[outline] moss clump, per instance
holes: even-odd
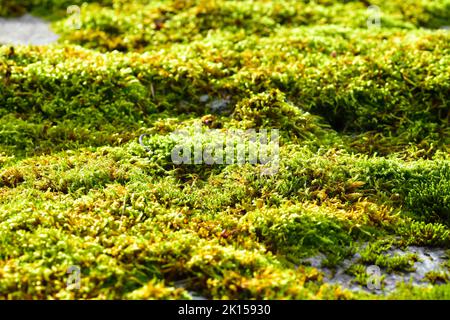
[[[298,138],[314,140],[315,136],[319,135],[323,136],[326,132],[323,128],[325,124],[320,124],[320,118],[303,111],[288,102],[284,94],[278,90],[272,90],[272,91],[261,93],[239,102],[235,108],[232,116],[235,122],[230,125],[246,129],[263,128],[278,129],[289,136],[293,139]]]
[[[391,248],[391,244],[385,241],[381,241],[377,243],[369,243],[360,253],[361,256],[360,261],[367,265],[375,265],[386,269],[388,273],[398,270],[409,271],[413,271],[414,264],[418,259],[417,255],[413,253],[410,253],[402,255],[397,254],[389,255],[384,252]]]
[[[438,246],[447,247],[450,241],[450,231],[444,225],[436,223],[428,223],[417,221],[405,221],[405,223],[398,228],[398,233],[404,240],[405,245]]]
[[[430,271],[425,275],[425,279],[426,279],[429,281],[434,284],[439,283],[448,283],[450,279],[450,275],[448,272],[438,271]]]
[[[409,192],[406,200],[408,205],[421,216],[429,221],[435,221],[444,223],[448,225],[450,224],[450,181],[445,179],[445,173],[444,173],[438,182],[421,183],[414,189]]]

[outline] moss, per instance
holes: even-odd
[[[388,255],[388,250],[413,245],[449,248],[450,143],[449,118],[449,33],[440,29],[448,20],[449,1],[372,1],[382,9],[381,28],[367,28],[367,1],[147,1],[110,0],[102,1],[30,1],[1,3],[0,15],[11,16],[28,11],[51,19],[62,40],[50,46],[0,46],[0,299],[188,299],[194,294],[216,299],[328,299],[401,298],[448,299],[448,284],[440,285],[445,276],[431,272],[428,279],[436,282],[429,288],[416,288],[405,285],[387,297],[353,291],[327,283],[320,269],[304,265],[303,260],[321,254],[323,267],[333,268],[357,252],[362,257],[347,269],[357,283],[367,282],[366,265],[375,264],[390,272],[411,271],[416,255]],[[279,169],[271,175],[261,175],[261,164],[175,164],[170,156],[181,129],[194,134],[182,141],[195,143],[204,148],[223,137],[195,134],[195,128],[224,133],[237,129],[280,129]],[[81,4],[81,30],[71,28],[66,6]],[[80,266],[80,290],[66,286],[69,266]],[[143,145],[137,143],[143,133]]]
[[[232,115],[233,119],[237,121],[231,123],[232,126],[241,127],[244,129],[260,129],[264,128],[277,129],[281,130],[282,134],[289,135],[290,139],[300,138],[304,140],[314,140],[318,135],[323,136],[327,133],[324,129],[326,124],[320,122],[320,118],[314,116],[287,102],[284,94],[278,90],[271,91],[257,94],[248,99],[244,99],[237,104]]]
[[[387,251],[392,248],[393,242],[384,239],[377,242],[372,243],[368,243],[366,247],[360,251],[360,262],[369,265],[375,265],[380,267],[386,269],[387,272],[400,271],[398,270],[407,271],[413,271],[414,264],[418,259],[417,255],[412,253],[408,253],[403,255],[397,254],[387,254]]]
[[[445,283],[449,282],[450,278],[450,276],[448,272],[430,271],[425,275],[425,279],[434,284],[439,283]]]
[[[424,288],[415,288],[409,285],[405,285],[401,286],[397,292],[390,295],[389,299],[406,300],[448,300],[450,297],[450,288],[448,284],[438,285],[430,287]]]
[[[450,235],[449,231],[445,226],[441,224],[420,222],[416,221],[405,221],[397,230],[398,234],[402,236],[405,245],[435,246],[440,246],[447,247],[450,240]]]

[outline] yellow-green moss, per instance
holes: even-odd
[[[450,131],[449,122],[450,36],[446,30],[437,30],[448,21],[449,1],[372,1],[384,11],[380,28],[366,29],[367,11],[365,1],[146,1],[83,1],[80,30],[71,29],[64,9],[81,1],[44,1],[32,0],[0,4],[0,15],[17,15],[27,10],[51,18],[55,28],[62,36],[60,43],[47,46],[0,46],[0,298],[184,299],[196,295],[219,299],[276,299],[449,298],[449,284],[439,285],[446,275],[429,273],[432,288],[415,288],[405,285],[388,296],[352,292],[336,284],[328,285],[321,270],[304,264],[302,259],[325,254],[324,265],[332,269],[357,252],[362,257],[347,270],[363,286],[367,280],[366,265],[375,264],[389,271],[410,271],[417,257],[412,255],[385,257],[385,250],[412,245],[448,248],[450,241]],[[280,167],[275,175],[263,176],[258,165],[177,165],[171,162],[172,132],[199,124],[205,129],[280,129]],[[81,267],[80,290],[67,288],[67,268],[74,265]],[[138,137],[145,132],[148,151],[138,143]],[[222,109],[211,107],[217,104],[227,106]]]

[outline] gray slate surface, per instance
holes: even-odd
[[[0,18],[0,44],[23,45],[43,45],[55,42],[60,37],[51,30],[49,23],[39,18],[27,14],[18,18]]]

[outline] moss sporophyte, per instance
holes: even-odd
[[[450,33],[444,28],[450,20],[450,1],[382,0],[361,1],[301,0],[188,0],[0,0],[0,16],[16,19],[25,13],[42,18],[60,38],[55,43],[41,46],[7,44],[0,47],[0,299],[450,299],[450,98]]]

